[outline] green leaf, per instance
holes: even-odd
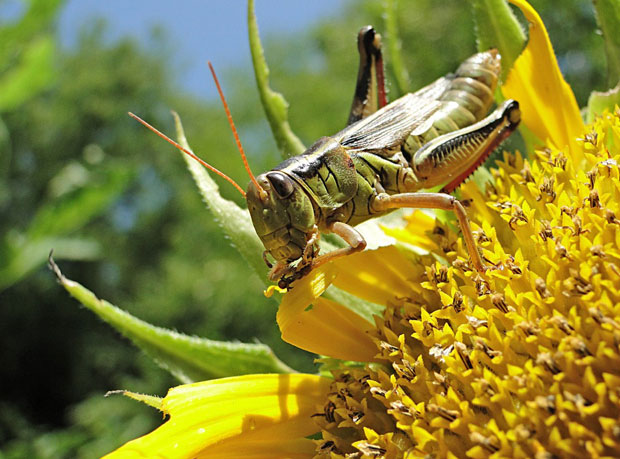
[[[93,260],[101,256],[101,247],[98,241],[82,238],[45,237],[34,240],[26,240],[21,243],[11,243],[11,237],[7,237],[0,250],[0,292],[29,275],[45,263],[49,253],[52,248],[59,258],[77,260]]]
[[[248,211],[240,207],[235,203],[222,197],[217,184],[209,175],[205,168],[188,155],[182,154],[205,202],[220,226],[229,238],[232,244],[267,285],[267,276],[268,270],[262,256],[264,248],[255,231]],[[178,141],[186,150],[191,150],[186,138],[180,118],[177,114],[173,112]]]
[[[505,81],[507,75],[514,62],[523,50],[526,42],[526,36],[521,26],[505,0],[470,0],[473,12],[477,41],[477,49],[482,52],[492,48],[497,48],[502,56],[502,68],[501,79]]]
[[[389,64],[394,76],[394,82],[397,95],[400,96],[410,91],[410,81],[408,72],[406,68],[403,64],[402,55],[402,44],[399,33],[397,19],[398,15],[396,5],[397,0],[386,0],[384,4],[384,11],[386,34],[386,42],[389,55]]]
[[[614,88],[604,92],[593,91],[590,95],[587,107],[586,122],[590,123],[594,121],[595,116],[601,114],[606,109],[613,111],[616,106],[620,106],[620,81]]]
[[[31,97],[47,87],[52,83],[55,77],[54,64],[55,47],[53,39],[48,35],[35,41],[28,46],[23,54],[19,63],[0,76],[0,112],[14,110]]]
[[[288,103],[281,94],[272,90],[269,85],[269,70],[264,56],[264,52],[261,44],[256,17],[254,11],[254,4],[253,0],[248,0],[248,23],[250,47],[257,86],[262,104],[273,134],[278,148],[284,158],[299,155],[304,152],[306,148],[296,135],[292,132],[288,120]]]
[[[24,52],[24,48],[30,45],[31,40],[33,40],[49,27],[59,11],[63,0],[28,0],[28,9],[22,17],[17,22],[9,24],[3,22],[2,27],[0,27],[0,72],[6,65],[10,65],[12,58],[17,54]]]
[[[111,167],[104,172],[102,167],[99,172],[103,172],[103,176],[90,178],[85,186],[66,194],[62,198],[56,199],[49,203],[40,206],[27,231],[27,236],[32,239],[45,236],[46,237],[67,234],[82,227],[96,216],[101,214],[124,191],[135,176],[135,171],[125,165],[121,164]]]
[[[593,0],[598,24],[602,31],[605,42],[605,48],[607,57],[608,69],[608,84],[610,88],[620,82],[620,0]]]
[[[49,263],[59,282],[72,296],[130,340],[181,381],[185,383],[214,378],[256,373],[293,373],[292,369],[279,360],[268,346],[261,344],[252,344],[229,342],[223,342],[185,335],[174,331],[152,325],[135,317],[104,300],[99,299],[90,291],[78,283],[66,278],[50,256]]]
[[[101,247],[98,242],[87,238],[69,237],[69,234],[81,228],[94,218],[104,212],[110,205],[125,189],[136,174],[125,165],[116,167],[112,167],[97,177],[87,176],[87,184],[48,203],[40,205],[26,232],[22,235],[16,231],[8,232],[0,241],[0,290],[7,288],[33,272],[45,263],[50,250],[54,250],[58,259],[93,260],[101,255]]]

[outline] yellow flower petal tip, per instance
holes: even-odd
[[[288,290],[284,289],[283,289],[276,285],[270,285],[263,293],[266,298],[271,298],[276,292],[284,294]]]
[[[318,427],[312,418],[317,406],[326,399],[331,380],[315,375],[297,374],[273,375],[249,375],[195,383],[173,388],[163,400],[164,411],[169,417],[168,421],[151,433],[130,442],[110,454],[105,458],[155,457],[178,458],[214,457],[262,457],[256,453],[270,454],[274,457],[311,457],[314,445],[304,438],[316,432]],[[288,451],[295,454],[291,456],[284,455]]]
[[[345,360],[368,361],[373,359],[376,349],[367,332],[373,326],[370,322],[351,310],[335,302],[320,297],[335,280],[337,267],[331,263],[311,273],[294,284],[292,289],[287,292],[280,305],[276,318],[284,341],[311,352]]]
[[[555,148],[576,147],[574,134],[583,131],[583,123],[573,91],[564,79],[559,68],[547,31],[538,13],[524,0],[509,0],[521,10],[530,24],[529,41],[525,49],[515,62],[502,89],[504,97],[519,100],[522,116],[522,121],[541,141],[552,144]]]

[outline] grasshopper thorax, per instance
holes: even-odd
[[[313,233],[315,226],[315,213],[311,199],[300,185],[290,175],[276,169],[262,174],[257,177],[257,181],[262,190],[257,189],[256,185],[251,181],[248,187],[246,197],[248,207],[254,227],[266,250],[277,262],[292,262],[302,257],[308,243],[309,236]]]

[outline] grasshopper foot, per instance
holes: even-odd
[[[291,284],[297,280],[302,278],[309,273],[312,269],[311,263],[304,266],[300,269],[296,269],[292,274],[288,276],[286,275],[282,276],[278,282],[278,288],[289,290],[291,288]]]

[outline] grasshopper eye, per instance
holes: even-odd
[[[291,179],[283,173],[275,171],[276,172],[269,172],[266,176],[275,191],[279,197],[283,199],[289,197],[294,191],[294,185]]]

